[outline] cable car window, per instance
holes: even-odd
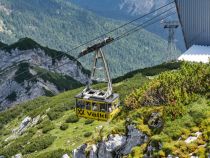
[[[97,103],[93,102],[92,105],[93,111],[99,111],[99,105]]]
[[[108,104],[108,112],[112,112],[112,105],[110,104]]]
[[[91,110],[91,102],[86,102],[86,108],[87,110]]]
[[[85,105],[83,100],[78,100],[77,103],[77,108],[85,109]]]
[[[103,104],[100,104],[100,111],[103,112],[107,112],[107,105],[105,103],[101,103]]]

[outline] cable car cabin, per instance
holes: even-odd
[[[91,80],[93,80],[99,82],[106,82],[107,84],[107,89],[106,91],[100,90],[95,90],[90,88],[90,82],[88,83],[86,88],[79,94],[75,96],[76,100],[76,114],[78,117],[82,117],[90,119],[105,121],[112,119],[115,114],[119,111],[119,95],[115,93],[112,92],[112,84],[108,67],[104,54],[101,49],[101,48],[110,43],[115,39],[109,37],[98,43],[88,48],[80,53],[78,57],[79,58],[88,54],[94,51],[95,51],[94,62],[94,64],[91,73]],[[104,74],[104,78],[100,75],[99,74]],[[97,71],[103,71],[98,74]]]
[[[119,112],[119,95],[115,93],[110,96],[109,98],[105,99],[101,99],[92,97],[88,97],[85,94],[81,93],[75,97],[76,99],[76,115],[79,117],[83,117],[88,119],[92,119],[96,120],[105,121],[111,120],[114,116],[116,114]],[[96,91],[93,90],[88,92],[93,93],[91,94],[97,93],[97,89]]]

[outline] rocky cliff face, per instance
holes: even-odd
[[[25,48],[19,47],[25,42],[30,39],[21,40],[21,44],[17,43],[12,47],[5,47],[0,50],[0,104],[0,111],[14,104],[15,104],[44,95],[55,94],[65,90],[78,87],[85,83],[89,80],[88,76],[88,72],[83,68],[79,62],[72,57],[64,54],[58,55],[59,52],[45,48],[36,44],[36,47],[32,48]],[[31,41],[33,47],[36,42]],[[65,66],[58,67],[63,64]],[[42,74],[46,74],[44,78]],[[49,79],[47,75],[50,75]]]
[[[132,148],[138,145],[140,145],[148,141],[148,136],[137,129],[136,129],[134,125],[130,125],[127,127],[128,133],[127,131],[127,135],[110,135],[108,138],[108,140],[100,142],[97,144],[96,145],[94,144],[89,147],[88,146],[87,144],[84,144],[73,151],[73,158],[87,158],[85,157],[92,158],[119,158],[130,153],[131,153]],[[88,148],[91,148],[90,149],[88,156],[85,154]]]

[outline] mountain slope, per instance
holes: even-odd
[[[29,99],[33,99],[40,96],[44,95],[51,96],[63,91],[72,89],[77,88],[85,84],[89,79],[88,78],[89,71],[85,70],[79,62],[73,57],[64,53],[44,47],[40,45],[34,41],[28,38],[24,38],[15,43],[11,45],[6,46],[0,49],[0,73],[1,77],[0,82],[0,110],[4,109],[8,106],[19,103]],[[64,63],[68,63],[66,65],[58,68],[58,66]]]
[[[7,46],[7,45],[1,42],[0,43],[0,48]]]
[[[166,0],[114,0],[116,1],[108,0],[103,0],[102,2],[97,0],[72,0],[72,2],[82,7],[102,16],[114,19],[126,20],[132,20],[136,18],[146,14],[167,4],[171,2],[172,1]],[[163,27],[161,23],[160,22],[148,27],[145,29],[156,34],[167,40],[168,33]],[[184,41],[181,29],[179,28],[175,35],[177,42],[177,47],[182,50],[185,50]],[[172,5],[169,6],[164,8],[155,13],[152,14],[143,19],[137,21],[137,23],[141,23],[145,20],[149,18],[153,17],[162,12],[170,7],[174,6]],[[178,20],[177,15],[175,15],[168,19],[173,20]]]
[[[81,8],[71,3],[71,1],[57,0],[47,0],[43,1],[39,0],[2,0],[0,6],[5,9],[0,10],[0,18],[2,29],[0,32],[0,40],[6,43],[12,43],[20,38],[29,37],[45,46],[58,50],[64,51],[69,50],[99,35],[117,27],[123,23],[123,21],[118,21],[105,18],[98,16],[91,12]],[[142,30],[107,47],[106,51],[106,55],[110,63],[111,71],[113,77],[119,76],[136,69],[161,63],[167,59],[166,55],[166,41],[155,35],[144,30]],[[134,26],[129,26],[109,35],[110,36],[118,36]],[[90,58],[81,60],[87,68],[92,64]],[[78,54],[83,48],[82,48],[69,53],[73,56],[77,56]],[[180,54],[176,52],[169,58],[176,58]]]
[[[126,125],[130,124],[135,125],[139,131],[148,137],[147,141],[133,148],[127,157],[143,157],[143,155],[154,157],[167,157],[169,154],[174,156],[187,157],[191,154],[203,157],[210,152],[209,131],[210,126],[209,121],[210,104],[208,91],[206,94],[205,89],[196,89],[197,85],[209,86],[209,82],[198,82],[200,81],[209,80],[209,66],[202,64],[169,63],[155,67],[137,71],[115,80],[114,91],[120,94],[123,107],[121,107],[121,112],[112,122],[108,123],[75,118],[74,103],[74,96],[82,90],[82,88],[72,90],[51,98],[43,97],[25,103],[1,113],[0,118],[1,125],[0,132],[1,135],[0,140],[1,144],[0,155],[11,156],[20,153],[25,157],[30,158],[59,158],[65,154],[71,155],[71,151],[86,142],[90,144],[86,150],[87,151],[79,150],[81,156],[89,154],[92,149],[92,144],[99,142],[103,139],[105,143],[108,139],[113,148],[117,146],[120,149],[121,140],[119,135],[107,136],[110,134],[116,134],[125,135],[127,130]],[[133,93],[138,92],[137,97],[147,97],[147,95],[140,95],[139,89],[151,88],[149,85],[155,81],[160,80],[164,87],[168,83],[163,76],[171,76],[171,82],[173,81],[171,88],[178,91],[180,87],[174,87],[175,76],[183,72],[188,72],[185,74],[196,74],[196,75],[187,76],[183,75],[179,81],[189,82],[188,77],[197,82],[191,92],[195,92],[195,97],[188,98],[188,103],[180,101],[180,107],[185,106],[184,115],[180,115],[174,118],[169,117],[174,114],[170,109],[171,105],[147,106],[138,107],[134,110],[127,104],[125,104],[124,99],[134,97]],[[96,148],[101,145],[95,146],[96,150],[93,154],[103,152],[104,156],[110,153],[102,145],[100,149]],[[188,90],[186,95],[175,98],[178,100],[190,94]],[[121,152],[113,150],[111,154],[116,154]],[[95,85],[95,87],[105,87],[101,84]],[[101,133],[98,127],[103,126]],[[197,73],[201,77],[197,78]],[[74,120],[74,122],[70,123],[70,120]],[[132,134],[135,134],[136,128]],[[167,113],[163,112],[167,109]],[[200,73],[201,71],[206,73]],[[136,137],[136,140],[140,138]]]
[[[112,17],[122,19],[127,18],[138,15],[142,15],[146,14],[155,9],[157,9],[162,6],[168,3],[170,1],[166,0],[159,1],[155,0],[146,0],[148,1],[140,0],[115,0],[114,2],[111,0],[105,0],[102,2],[100,2],[96,0],[72,0],[74,3],[79,5],[83,7],[98,13],[104,16],[108,17]]]

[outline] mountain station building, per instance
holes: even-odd
[[[179,60],[190,61],[195,62],[199,62],[208,63],[210,60],[210,0],[175,0],[175,2],[179,19],[184,37],[186,47],[188,50],[177,59]]]

